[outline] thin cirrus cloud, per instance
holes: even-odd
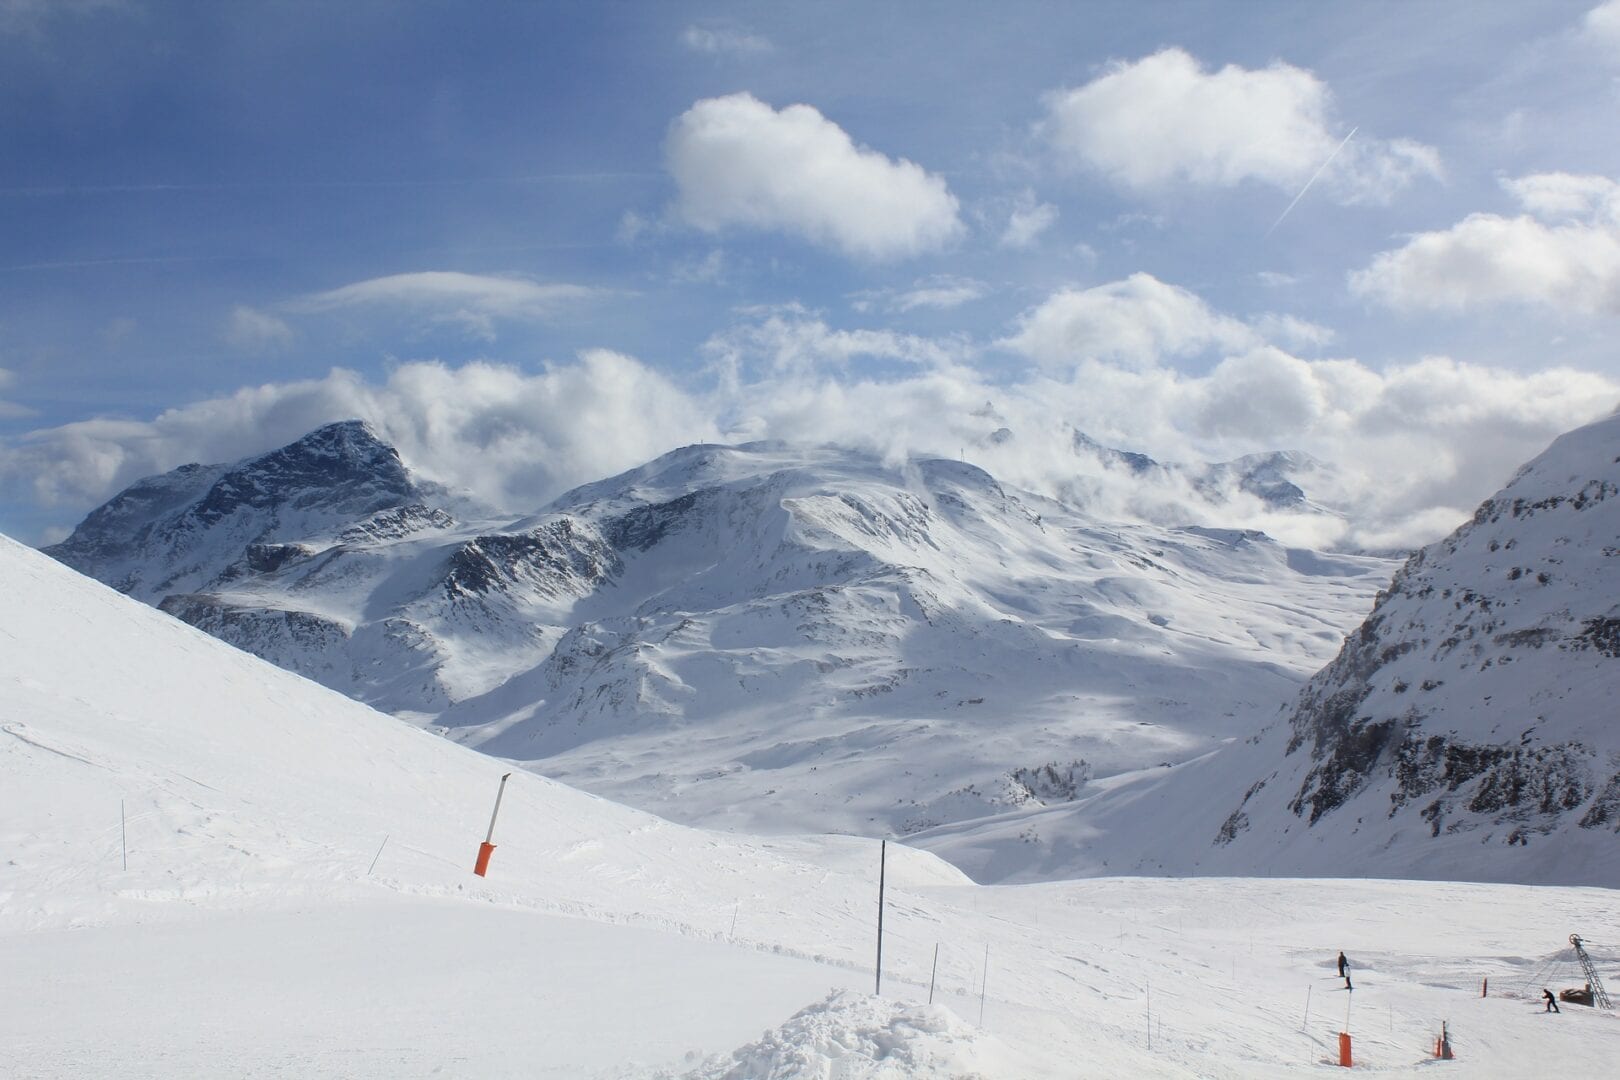
[[[985,283],[974,279],[952,275],[934,275],[914,282],[910,288],[898,289],[867,290],[851,295],[851,307],[858,312],[881,310],[896,313],[905,313],[923,309],[948,310],[985,297],[990,292]]]
[[[424,271],[398,274],[364,280],[299,298],[281,306],[293,314],[318,314],[348,309],[389,308],[411,311],[430,324],[450,324],[479,339],[494,340],[498,321],[544,321],[557,315],[563,308],[597,296],[599,289],[564,283],[540,283],[522,277],[483,275],[452,271]]]
[[[1290,192],[1300,192],[1322,168],[1321,184],[1341,202],[1383,202],[1419,176],[1439,177],[1441,163],[1435,149],[1408,139],[1383,140],[1360,134],[1336,154],[1345,136],[1332,129],[1332,91],[1311,72],[1279,61],[1259,70],[1232,64],[1210,71],[1183,49],[1169,48],[1133,62],[1114,62],[1104,74],[1080,87],[1052,92],[1045,98],[1046,116],[1037,128],[1063,163],[1077,170],[1096,172],[1127,191],[1154,191],[1181,183],[1227,187],[1254,180]]]
[[[1503,186],[1524,212],[1511,216],[1475,212],[1449,228],[1412,235],[1401,247],[1378,254],[1367,267],[1349,275],[1351,291],[1397,310],[1462,311],[1489,304],[1512,303],[1589,316],[1620,314],[1620,184],[1604,176],[1544,173],[1503,181]]]
[[[735,28],[721,27],[705,27],[693,25],[684,29],[680,39],[684,46],[694,52],[711,55],[757,56],[774,52],[774,47],[768,38]]]
[[[942,179],[916,164],[856,144],[843,129],[810,105],[796,104],[777,110],[746,92],[699,101],[673,122],[666,143],[666,164],[678,190],[670,212],[677,221],[710,233],[736,227],[786,233],[858,260],[882,262],[943,250],[964,233],[957,200]]]

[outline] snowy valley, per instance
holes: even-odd
[[[1330,657],[1397,565],[1387,558],[1288,548],[1252,530],[1099,521],[1080,508],[1009,488],[974,466],[944,459],[881,460],[855,451],[764,444],[689,447],[566,494],[533,515],[507,518],[419,478],[369,426],[354,421],[324,428],[281,450],[232,465],[191,466],[138,483],[95,512],[50,555],[260,657],[468,745],[676,821],[754,831],[904,835],[1012,811],[1064,804],[1108,781],[1163,772],[1251,733]],[[1320,466],[1278,454],[1198,470],[1209,490],[1255,491],[1291,513],[1323,513],[1287,477]],[[1146,483],[1190,471],[1090,445],[1091,451]]]

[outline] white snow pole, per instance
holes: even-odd
[[[734,908],[734,915],[731,924],[730,932],[729,936],[732,941],[735,941],[735,932],[739,914],[740,914],[740,897],[736,902]]]
[[[1312,985],[1307,984],[1307,997],[1305,1007],[1304,1018],[1302,1022],[1302,1031],[1308,1031]]]
[[[493,832],[507,781],[512,773],[502,775],[486,839],[480,847],[474,871],[477,876],[485,876],[490,858],[495,846],[492,842]]]
[[[1151,984],[1149,980],[1146,985],[1146,1010],[1145,1014],[1147,1030],[1148,1049],[1151,1053],[1152,1047],[1152,1025],[1151,1002]]]
[[[886,840],[882,840],[880,848],[880,877],[878,903],[877,937],[875,977],[875,995],[881,995],[881,976],[883,933],[884,898],[886,865]]]
[[[122,869],[127,871],[127,829],[125,811],[125,802],[121,799],[120,806],[121,845],[122,863]]]
[[[937,973],[938,959],[940,945],[936,942],[933,958],[930,981],[928,1004],[933,1003]]]

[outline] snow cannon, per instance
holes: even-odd
[[[511,773],[502,775],[494,808],[485,841],[481,843],[475,863],[474,873],[481,877],[486,876],[489,862],[495,846],[492,842],[494,829],[505,787]]]

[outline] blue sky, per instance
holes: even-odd
[[[888,452],[957,452],[1031,488],[1060,489],[1075,428],[1164,457],[1217,458],[1276,446],[1304,449],[1336,465],[1354,521],[1321,543],[1414,543],[1443,531],[1556,433],[1620,404],[1620,359],[1610,343],[1620,305],[1620,3],[1211,4],[1207,3],[887,4],[154,3],[129,0],[0,0],[0,531],[48,540],[133,478],[192,460],[228,460],[282,443],[321,422],[362,414],[382,425],[418,467],[519,509],[688,441],[771,437],[842,441]]]

